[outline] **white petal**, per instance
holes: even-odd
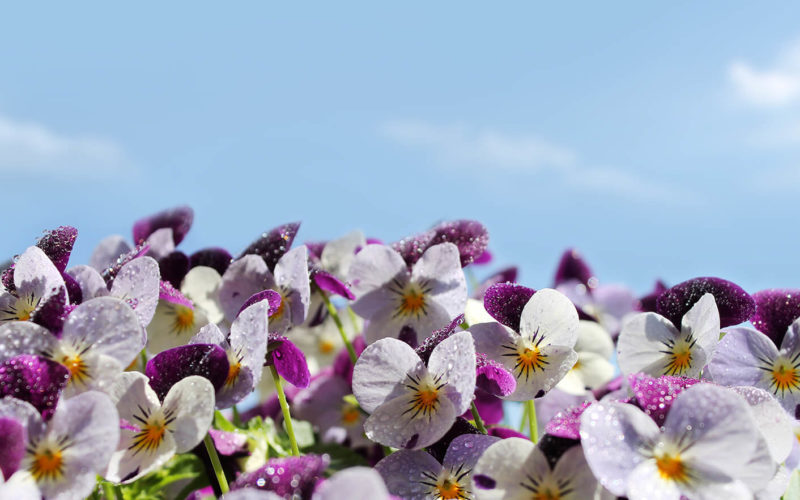
[[[205,266],[196,266],[189,271],[184,278],[181,287],[181,291],[187,298],[191,300],[196,307],[203,309],[211,323],[219,323],[225,316],[219,298],[219,293],[222,282],[222,278],[218,272],[213,268]]]
[[[523,309],[520,321],[520,333],[523,337],[536,335],[544,336],[544,343],[564,346],[572,348],[577,341],[578,319],[577,311],[571,301],[564,294],[552,289],[541,289],[534,294]]]
[[[44,352],[52,352],[58,343],[58,339],[46,329],[34,323],[25,321],[15,321],[0,325],[0,338],[3,340],[0,343],[0,362],[3,362],[15,356],[23,354],[30,354],[43,355]]]
[[[430,295],[446,310],[448,315],[453,318],[462,313],[466,304],[467,294],[466,279],[460,261],[458,247],[451,243],[442,243],[429,247],[413,267],[411,281],[415,283],[424,284],[431,290]]]
[[[67,293],[64,281],[61,274],[46,254],[39,247],[31,246],[20,256],[15,265],[13,279],[17,292],[20,296],[32,294],[40,300],[38,304],[42,304],[53,295],[62,294],[66,301]]]
[[[623,325],[617,343],[618,361],[622,374],[629,374],[643,372],[656,376],[663,376],[663,367],[667,358],[665,354],[659,351],[665,350],[665,342],[676,340],[679,336],[679,332],[669,320],[657,314],[648,312],[634,315]]]
[[[508,438],[491,445],[486,450],[475,465],[472,476],[473,484],[472,490],[477,500],[499,500],[503,498],[517,498],[513,495],[522,493],[520,483],[523,476],[521,470],[524,464],[526,471],[530,470],[541,474],[546,473],[549,469],[546,458],[529,440],[518,438]]]
[[[253,294],[276,287],[274,278],[263,259],[257,255],[246,255],[232,262],[223,275],[219,291],[219,299],[227,321],[233,321],[238,313],[241,307]]]
[[[450,336],[435,347],[428,362],[428,370],[435,378],[442,377],[442,382],[448,382],[448,395],[456,407],[456,413],[461,414],[468,410],[472,401],[475,389],[476,377],[476,368],[474,342],[469,332],[461,331]]]
[[[783,463],[791,452],[794,440],[793,421],[786,413],[779,402],[774,399],[767,391],[753,387],[733,387],[732,390],[743,397],[750,407],[758,428],[766,442],[773,460],[778,463]]]
[[[86,301],[93,298],[101,296],[105,296],[110,294],[105,281],[97,270],[92,267],[84,265],[78,265],[67,270],[67,274],[76,280],[80,287],[83,301]]]
[[[292,249],[282,256],[275,267],[274,273],[276,284],[284,290],[289,290],[293,291],[290,303],[291,313],[291,325],[297,325],[302,324],[308,314],[310,299],[310,287],[308,265],[308,249],[303,245]]]
[[[112,235],[103,239],[94,250],[89,261],[89,265],[99,272],[103,272],[106,269],[114,265],[115,261],[122,255],[132,251],[131,245],[127,242],[123,236],[117,235]]]
[[[351,305],[355,312],[366,319],[370,319],[378,310],[391,309],[395,304],[397,296],[389,290],[393,280],[398,279],[404,287],[410,277],[405,263],[398,253],[387,246],[370,244],[358,253],[351,264],[348,280],[351,284],[351,290],[357,298]]]
[[[659,472],[654,459],[648,459],[637,466],[631,473],[628,480],[627,496],[631,500],[678,500],[682,494],[674,481],[669,481],[664,479]]]
[[[385,402],[398,396],[406,391],[403,385],[408,374],[417,372],[425,369],[421,360],[414,350],[405,343],[396,339],[380,339],[366,348],[356,362],[353,373],[353,392],[360,405],[366,412],[371,413],[379,406]]]
[[[707,354],[710,357],[713,353],[719,341],[720,331],[720,319],[718,309],[716,303],[712,294],[706,293],[701,297],[683,317],[681,329],[683,333],[691,333],[697,341],[697,345],[701,347]]]
[[[415,411],[409,411],[413,406],[412,399],[414,395],[408,392],[383,404],[376,409],[364,423],[364,429],[368,438],[380,444],[397,448],[418,449],[431,445],[443,437],[452,426],[458,414],[450,400],[445,397],[440,397],[435,410],[429,416],[417,415]]]
[[[574,348],[575,352],[591,352],[597,354],[609,360],[614,353],[614,343],[606,329],[594,321],[580,320],[578,328],[578,338]]]
[[[356,249],[366,246],[366,239],[364,234],[359,230],[354,230],[341,238],[329,241],[325,245],[322,251],[320,259],[323,268],[340,279],[345,279],[348,273],[351,264],[356,254]]]
[[[215,402],[214,395],[214,388],[206,378],[194,375],[182,379],[171,388],[164,399],[163,407],[165,414],[170,411],[175,420],[169,427],[175,440],[177,453],[183,453],[189,451],[202,441],[212,422]]]
[[[113,282],[110,294],[128,303],[133,309],[142,327],[146,327],[152,319],[159,299],[159,289],[160,273],[158,263],[150,257],[140,257],[129,262],[120,269]]]
[[[67,341],[73,342],[82,347],[90,347],[93,352],[106,355],[118,360],[123,367],[128,366],[139,353],[143,347],[140,323],[135,313],[125,302],[113,297],[99,297],[82,303],[74,310],[70,314],[64,325],[62,335],[62,342]]]

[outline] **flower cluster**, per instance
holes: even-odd
[[[294,244],[301,224],[287,223],[262,233],[238,255],[216,245],[188,253],[180,246],[194,221],[190,207],[176,207],[134,222],[131,240],[115,235],[100,241],[86,266],[69,262],[78,231],[67,225],[51,230],[0,269],[0,498],[31,499],[289,499],[614,499],[800,499],[800,290],[764,290],[751,294],[721,277],[693,278],[671,287],[657,281],[652,292],[640,297],[623,285],[601,283],[575,249],[563,253],[549,288],[532,289],[517,282],[517,268],[501,269],[479,283],[475,274],[492,262],[487,229],[477,221],[450,221],[387,245],[356,230],[337,240]]]

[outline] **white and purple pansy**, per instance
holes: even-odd
[[[501,364],[516,377],[516,390],[503,398],[514,401],[527,401],[542,396],[557,384],[575,364],[579,357],[573,348],[577,340],[578,316],[575,307],[563,294],[551,289],[540,290],[531,295],[519,314],[519,321],[514,318],[521,302],[518,289],[496,285],[486,294],[485,301],[493,305],[487,310],[500,316],[494,305],[500,301],[500,296],[507,293],[512,300],[508,300],[509,310],[501,316],[512,324],[518,324],[518,333],[507,326],[499,323],[484,323],[472,326],[469,330],[474,338],[477,351],[485,353],[487,357]]]
[[[587,465],[581,446],[573,446],[561,455],[554,467],[550,466],[548,459],[541,449],[527,439],[515,438],[507,438],[492,444],[481,456],[475,465],[472,480],[474,487],[474,498],[478,500],[493,500],[508,499],[579,500],[592,498],[597,487],[597,481]]]
[[[9,469],[17,470],[8,480],[19,476],[18,481],[33,481],[41,496],[49,499],[66,500],[87,497],[94,488],[97,475],[105,468],[119,439],[118,415],[113,403],[106,394],[95,391],[89,391],[71,398],[60,401],[52,418],[45,425],[35,408],[26,403],[7,397],[0,400],[0,421],[13,421],[19,425],[6,427],[24,438],[24,453],[15,452],[3,466],[4,470]]]
[[[633,405],[617,402],[601,402],[591,405],[581,416],[581,442],[589,465],[600,482],[615,495],[626,496],[632,500],[647,499],[678,499],[682,496],[701,499],[724,498],[752,498],[753,493],[744,481],[747,470],[757,453],[760,436],[752,412],[743,398],[731,390],[707,384],[698,384],[683,391],[675,399],[661,428],[647,415]]]
[[[477,221],[471,220],[457,220],[442,222],[425,232],[404,238],[390,246],[404,259],[410,269],[432,246],[447,242],[454,244],[458,250],[461,266],[464,267],[485,255],[489,239],[488,231],[484,225]]]
[[[230,371],[228,357],[225,349],[215,344],[190,344],[163,351],[148,361],[145,370],[150,386],[162,402],[172,387],[186,377],[196,375],[208,379],[211,383],[216,394],[224,385]]]
[[[126,372],[119,375],[109,390],[109,394],[116,405],[119,416],[120,439],[103,475],[107,480],[117,483],[131,482],[161,466],[175,454],[188,452],[201,442],[211,424],[214,411],[214,388],[206,378],[198,376],[189,376],[182,379],[170,388],[162,403],[148,383],[148,378],[140,372]]]
[[[65,322],[60,338],[36,324],[25,322],[7,323],[0,326],[0,363],[22,354],[38,355],[65,365],[69,373],[69,381],[66,388],[67,394],[73,394],[91,389],[103,389],[132,362],[143,347],[141,328],[134,312],[124,301],[110,297],[99,297],[85,302],[75,308]]]
[[[674,323],[660,314],[649,312],[633,315],[623,326],[617,343],[618,363],[623,374],[644,372],[654,376],[675,375],[697,378],[713,354],[719,341],[720,329],[720,318],[714,296],[710,293],[705,293],[682,317],[679,331]]]
[[[463,312],[467,297],[466,280],[460,263],[458,247],[451,243],[442,243],[428,248],[410,270],[400,254],[391,248],[383,245],[368,245],[357,254],[351,265],[348,279],[351,283],[356,299],[352,306],[355,312],[368,321],[363,332],[368,345],[384,337],[403,338],[414,348],[432,331],[450,322]]]
[[[68,303],[67,289],[61,273],[42,249],[32,245],[16,261],[13,268],[13,280],[6,284],[7,291],[0,292],[0,324],[12,321],[27,321],[32,320],[48,301],[55,300],[59,301],[62,307]],[[10,290],[8,284],[13,284]]]
[[[446,499],[464,500],[474,498],[472,486],[472,474],[476,463],[485,450],[501,439],[492,436],[469,434],[463,434],[452,440],[441,463],[429,453],[421,450],[400,450],[386,457],[376,464],[375,468],[383,478],[390,493],[401,498],[411,500]]]
[[[224,349],[228,357],[229,369],[224,384],[216,394],[216,405],[218,409],[229,408],[243,399],[254,390],[260,381],[267,351],[269,301],[263,300],[252,304],[243,310],[232,323],[229,335],[225,336],[215,324],[207,324],[190,340],[188,344],[215,344]]]
[[[158,304],[152,319],[147,328],[147,347],[148,351],[155,354],[174,347],[184,345],[204,326],[209,322],[203,311],[195,308],[194,304],[168,282],[161,280]]]
[[[404,342],[391,338],[382,339],[368,346],[358,359],[353,372],[353,392],[362,409],[371,414],[365,423],[366,435],[373,441],[396,448],[419,449],[436,442],[450,429],[456,418],[467,410],[472,402],[476,382],[475,349],[471,335],[467,332],[458,332],[445,339],[434,348],[426,365],[415,351]]]

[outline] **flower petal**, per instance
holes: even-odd
[[[175,419],[170,428],[176,444],[176,452],[181,453],[188,452],[202,441],[210,426],[213,418],[215,401],[214,396],[215,389],[206,377],[193,375],[183,378],[170,388],[163,402],[163,410]]]
[[[475,389],[476,377],[476,366],[474,342],[469,332],[463,331],[454,334],[437,345],[432,352],[428,365],[428,369],[432,376],[448,384],[447,394],[453,403],[457,416],[463,413],[470,407]]]
[[[524,307],[521,314],[519,332],[521,336],[542,336],[545,344],[563,346],[572,348],[576,343],[578,336],[578,314],[573,304],[561,293],[552,289],[542,289],[535,294]]]
[[[563,253],[556,270],[554,281],[554,287],[573,280],[580,282],[585,286],[589,286],[589,281],[594,275],[591,269],[577,250],[573,248],[569,248]]]
[[[674,342],[679,336],[679,332],[669,320],[655,313],[641,313],[633,316],[624,323],[617,342],[618,358],[619,367],[623,374],[629,374],[639,372],[645,372],[657,376],[662,375],[666,355],[660,351],[664,350],[665,343]]]
[[[255,255],[246,255],[231,264],[223,276],[219,291],[219,300],[226,317],[229,321],[233,321],[243,304],[254,294],[270,288],[275,288],[275,281],[264,260]]]
[[[403,342],[396,339],[387,338],[379,340],[367,347],[361,354],[356,363],[353,373],[353,392],[360,405],[366,412],[371,413],[384,403],[399,396],[406,391],[403,385],[408,373],[413,373],[425,368],[422,362],[413,349]]]
[[[89,260],[89,265],[100,273],[113,266],[116,260],[121,256],[129,252],[134,248],[120,235],[112,235],[103,239],[94,250]]]
[[[778,355],[778,350],[766,335],[758,331],[747,328],[741,327],[727,330],[708,366],[708,370],[713,380],[717,383],[729,386],[749,385],[765,387],[764,382],[764,372],[758,368],[764,364],[762,360],[774,361]]]
[[[438,476],[442,469],[442,465],[427,452],[419,450],[399,450],[382,459],[375,465],[375,469],[381,476],[389,492],[396,497],[412,499],[428,498],[431,487],[423,483],[432,481],[429,475]]]
[[[290,341],[284,337],[279,340],[274,342],[270,339],[269,355],[276,370],[286,381],[299,388],[307,388],[310,380],[310,374],[304,353]]]
[[[158,303],[160,290],[160,275],[158,262],[149,257],[142,257],[133,260],[123,265],[113,282],[110,294],[126,302],[134,311],[142,327],[146,327],[152,319]]]
[[[535,293],[535,290],[513,283],[500,283],[489,287],[484,296],[484,306],[486,310],[491,316],[504,325],[518,332],[520,328],[520,323],[523,309]]]
[[[368,438],[378,443],[396,448],[419,449],[433,444],[446,434],[459,414],[450,399],[445,397],[440,397],[435,409],[426,416],[414,410],[413,395],[407,390],[406,393],[382,404],[376,409],[364,423],[365,432]]]
[[[71,226],[60,226],[57,228],[47,232],[39,239],[36,246],[42,249],[60,272],[64,272],[68,263],[78,233],[77,229]]]
[[[445,467],[457,468],[459,466],[463,465],[465,469],[473,469],[479,459],[487,448],[501,439],[493,436],[469,434],[463,434],[452,440],[448,448],[442,463]]]
[[[663,293],[657,300],[658,313],[667,318],[676,325],[680,325],[682,318],[697,301],[706,293],[711,293],[714,297],[719,313],[722,328],[738,324],[748,320],[755,311],[755,303],[752,297],[736,284],[720,278],[708,277],[701,277],[688,280],[672,287]]]
[[[144,241],[153,233],[157,230],[163,228],[171,228],[175,245],[178,245],[184,238],[192,226],[194,213],[190,206],[177,206],[140,219],[134,223],[133,230],[133,239],[135,243],[140,243]]]
[[[445,309],[451,319],[464,312],[467,296],[466,278],[459,262],[459,254],[458,247],[451,243],[442,243],[429,247],[412,269],[411,281],[416,283],[425,284],[430,290],[430,296]]]
[[[409,274],[404,261],[397,252],[388,247],[380,245],[368,245],[358,253],[351,264],[348,279],[352,285],[351,290],[356,295],[356,300],[352,305],[353,310],[358,314],[366,319],[370,319],[375,313],[386,309],[390,309],[396,304],[396,295],[388,289],[394,280],[398,280],[404,285],[408,282]]]
[[[11,396],[31,404],[41,413],[44,419],[49,419],[55,409],[61,392],[66,386],[69,379],[69,372],[63,365],[42,357],[34,355],[18,355],[0,363],[0,397]]]
[[[240,254],[239,259],[249,254],[258,255],[263,259],[270,271],[274,271],[276,265],[279,260],[291,247],[300,226],[300,222],[295,222],[282,225],[262,234],[258,239],[253,242]]]
[[[220,247],[212,247],[199,250],[189,256],[190,264],[190,269],[200,266],[213,268],[220,276],[224,274],[233,259],[232,255],[226,250]]]
[[[313,500],[388,500],[390,496],[386,485],[378,472],[368,467],[355,466],[347,468],[336,473],[329,479],[323,482],[313,496]]]
[[[790,325],[800,316],[800,289],[770,289],[757,292],[753,296],[756,306],[755,314],[750,319],[754,327],[772,339],[779,346]]]
[[[229,364],[225,351],[220,346],[209,344],[193,344],[174,348],[161,352],[147,362],[145,373],[150,379],[149,383],[161,400],[165,398],[171,387],[184,378],[193,375],[203,376],[211,382],[215,390],[221,388],[228,374]]]
[[[99,297],[85,302],[72,311],[64,325],[62,336],[62,341],[72,341],[79,342],[84,346],[91,345],[93,351],[116,359],[123,367],[129,365],[141,350],[143,346],[140,323],[133,310],[123,301],[113,297]]]

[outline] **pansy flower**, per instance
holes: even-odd
[[[476,375],[475,362],[475,349],[471,335],[467,332],[459,332],[442,341],[434,348],[426,365],[407,343],[391,338],[382,339],[368,346],[360,356],[355,366],[353,376],[353,392],[361,407],[371,415],[364,424],[367,437],[379,443],[397,448],[418,449],[434,443],[449,430],[458,415],[463,414],[470,406],[475,388]]]
[[[222,277],[218,270],[209,266],[200,265],[192,267],[184,277],[180,288],[181,292],[187,299],[191,300],[195,308],[201,310],[205,315],[210,323],[218,324],[224,320],[225,316],[219,298],[219,292],[222,281]]]
[[[352,448],[364,447],[371,444],[364,434],[364,424],[366,416],[359,407],[346,400],[345,396],[351,394],[350,385],[342,378],[334,374],[321,375],[311,381],[309,387],[297,393],[293,400],[292,411],[297,418],[311,422],[316,427],[323,442],[349,443]]]
[[[455,244],[459,254],[461,266],[465,267],[485,254],[489,239],[488,230],[480,222],[472,220],[456,220],[454,221],[446,221],[438,224],[428,231],[405,238],[390,245],[400,255],[410,268],[432,247],[445,242]]]
[[[106,394],[95,391],[90,391],[71,398],[60,401],[52,418],[45,424],[35,409],[26,403],[8,397],[0,400],[0,420],[8,419],[15,421],[24,428],[25,443],[24,454],[18,463],[16,475],[31,478],[42,496],[49,499],[64,500],[87,497],[94,488],[97,474],[103,470],[108,462],[119,438],[118,415],[113,403]]]
[[[429,247],[413,266],[410,271],[400,254],[391,248],[380,245],[368,245],[357,254],[351,265],[349,277],[356,299],[352,306],[355,312],[368,321],[363,334],[368,344],[384,337],[403,338],[415,348],[428,333],[451,321],[463,311],[467,296],[466,280],[460,263],[458,247],[451,243],[443,243]]]
[[[552,469],[546,456],[541,449],[529,440],[513,437],[493,443],[482,455],[475,465],[473,476],[474,496],[477,500],[515,499],[528,498],[539,499],[578,500],[592,498],[598,483],[587,465],[581,446],[573,446],[563,453]]]
[[[666,375],[677,375],[698,378],[701,370],[707,364],[718,344],[720,331],[720,318],[714,296],[710,293],[705,293],[682,318],[680,331],[676,328],[672,321],[658,314],[649,312],[636,314],[624,324],[618,340],[618,363],[623,374],[642,372],[655,376]]]
[[[319,263],[319,267],[340,279],[346,279],[351,264],[357,252],[368,244],[365,236],[361,230],[355,230],[339,238],[323,243],[317,254],[312,254]]]
[[[114,483],[131,482],[166,463],[174,454],[188,452],[200,443],[211,425],[214,409],[214,388],[207,379],[199,376],[191,376],[184,378],[170,388],[162,403],[148,383],[148,378],[140,372],[124,372],[118,376],[108,392],[116,405],[119,416],[120,437],[103,476]]]
[[[608,332],[598,323],[592,321],[580,320],[578,330],[578,338],[574,348],[577,353],[577,361],[556,387],[571,394],[580,395],[597,388],[608,382],[614,377],[615,369],[614,365],[609,361],[614,352],[614,344]]]
[[[171,348],[184,345],[204,326],[209,322],[203,311],[194,307],[194,304],[168,282],[161,280],[160,285],[159,300],[152,320],[147,328],[147,343],[148,351],[152,353],[158,353]]]
[[[13,290],[0,292],[0,324],[12,321],[27,321],[32,319],[49,300],[61,300],[62,306],[68,302],[66,285],[61,274],[51,260],[39,247],[31,246],[18,259],[13,268]]]
[[[219,293],[220,301],[227,320],[232,321],[244,303],[253,295],[264,290],[273,289],[281,295],[281,304],[270,318],[270,327],[273,332],[282,333],[292,326],[303,324],[309,310],[310,288],[306,246],[301,246],[284,253],[275,264],[273,269],[269,268],[266,261],[259,255],[247,254],[234,261],[223,275]]]
[[[593,404],[582,414],[580,435],[586,458],[594,474],[607,489],[619,496],[626,496],[632,500],[658,498],[678,500],[682,495],[689,498],[751,498],[752,493],[741,479],[756,451],[760,436],[748,404],[738,395],[727,389],[707,384],[698,384],[687,389],[676,397],[661,429],[648,415],[632,405],[616,402],[601,402]]]
[[[226,337],[216,325],[210,324],[205,326],[190,340],[188,344],[213,344],[222,347],[228,355],[229,371],[224,383],[216,395],[216,408],[229,408],[243,399],[252,392],[260,380],[267,350],[269,302],[265,300],[253,304],[243,310],[232,323],[229,335]]]
[[[476,463],[486,449],[500,440],[498,438],[484,435],[464,434],[452,440],[441,463],[427,452],[419,450],[400,450],[386,457],[374,466],[383,478],[390,493],[398,497],[411,500],[444,499],[473,499],[472,480],[472,473]]]
[[[0,362],[22,354],[32,354],[42,356],[62,364],[69,370],[69,381],[66,388],[68,395],[92,389],[104,389],[115,376],[131,363],[143,347],[141,328],[134,312],[124,301],[110,297],[99,297],[82,303],[72,311],[64,324],[60,339],[44,328],[32,323],[24,322],[8,323],[0,327]]]
[[[498,287],[487,293],[484,301],[500,302],[515,310],[506,312],[504,318],[509,323],[518,325],[519,333],[500,323],[484,323],[472,326],[470,330],[475,340],[476,350],[506,367],[517,378],[514,392],[503,398],[514,401],[523,401],[542,396],[559,382],[575,364],[578,358],[573,348],[577,340],[578,316],[575,307],[563,294],[551,289],[539,290],[525,302],[514,300],[501,300],[500,296],[506,294],[516,297],[516,288]],[[502,316],[491,306],[489,313],[495,312],[495,317]],[[519,307],[521,311],[515,316],[518,320],[512,318]]]

